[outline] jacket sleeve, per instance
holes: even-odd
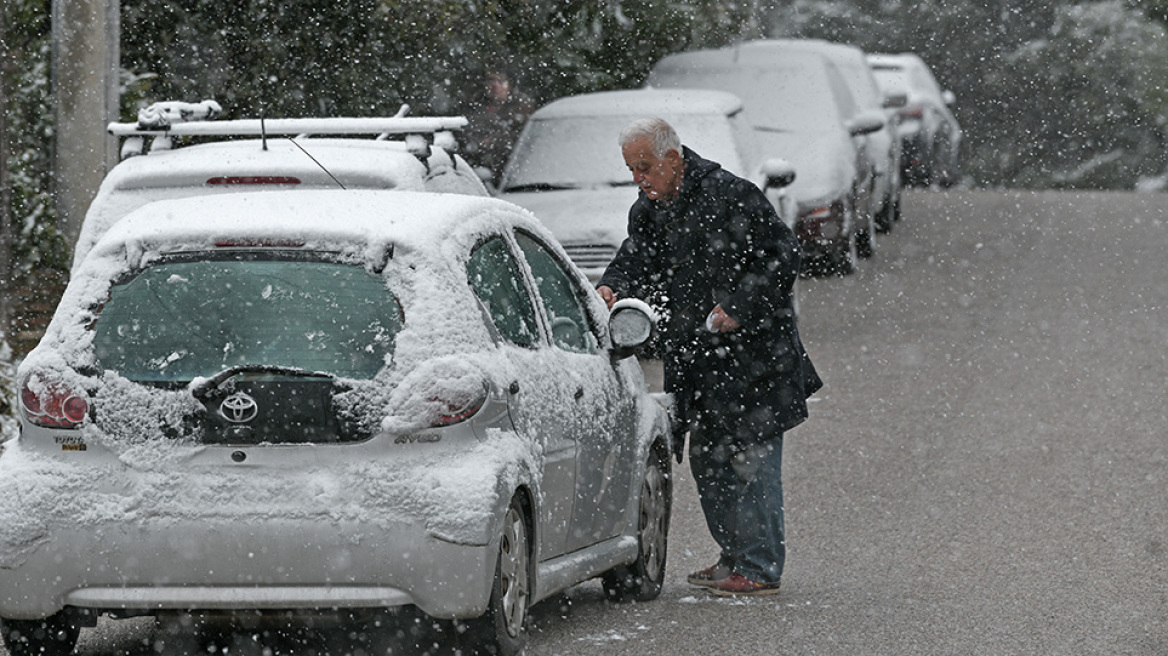
[[[652,273],[650,240],[646,233],[648,218],[639,200],[630,208],[627,232],[628,235],[619,248],[615,257],[606,268],[597,286],[609,286],[620,297],[643,296],[643,288],[649,284]]]
[[[766,196],[752,183],[741,181],[730,211],[739,214],[733,221],[744,226],[746,234],[743,244],[737,245],[743,249],[744,271],[733,291],[722,302],[723,310],[746,327],[767,321],[782,309],[790,309],[792,290],[798,275],[801,259],[801,251],[796,237],[789,227],[780,219]]]

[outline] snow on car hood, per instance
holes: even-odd
[[[504,193],[499,197],[530,210],[562,243],[571,245],[577,243],[619,245],[627,236],[628,212],[638,195],[638,187],[629,186],[513,193]]]

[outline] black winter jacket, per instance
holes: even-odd
[[[655,300],[667,316],[662,321],[661,346],[666,391],[673,393],[680,433],[696,418],[695,410],[765,413],[772,427],[784,432],[807,418],[806,398],[823,385],[800,341],[792,305],[792,289],[800,268],[801,253],[796,236],[778,217],[771,203],[754,183],[736,176],[684,147],[685,172],[678,196],[667,206],[651,200],[642,192],[629,213],[628,236],[599,282],[623,297],[632,296]],[[742,327],[729,333],[711,333],[704,328],[708,314],[718,304]]]

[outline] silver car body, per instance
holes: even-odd
[[[855,111],[873,114],[885,114],[885,97],[874,76],[863,51],[854,46],[817,39],[773,39],[743,42],[740,47],[743,57],[753,53],[765,57],[781,57],[787,53],[807,53],[820,54],[834,63],[845,81],[857,106]],[[898,212],[901,188],[900,169],[900,140],[895,124],[887,120],[882,128],[866,135],[866,154],[871,160],[875,175],[873,179],[876,217],[879,229],[887,229]]]
[[[297,191],[229,194],[147,204],[113,225],[75,272],[44,339],[20,366],[20,380],[32,397],[63,385],[88,401],[90,411],[76,428],[47,428],[32,421],[25,406],[21,434],[0,456],[0,618],[36,620],[70,607],[125,615],[193,610],[318,610],[413,605],[438,618],[475,618],[487,608],[500,545],[500,526],[510,501],[520,496],[530,506],[533,538],[532,602],[637,558],[640,484],[649,448],[668,448],[668,420],[663,405],[649,395],[636,359],[612,356],[606,310],[576,268],[564,266],[589,325],[571,327],[587,347],[580,353],[560,347],[561,319],[550,319],[520,239],[541,244],[556,263],[569,261],[548,231],[530,213],[497,199],[443,194],[372,191]],[[391,356],[371,379],[350,381],[354,407],[372,412],[371,437],[350,442],[204,443],[165,432],[196,404],[191,391],[209,381],[200,375],[184,386],[160,388],[132,381],[94,361],[94,332],[113,282],[154,262],[264,250],[321,253],[373,275],[396,293],[404,319]],[[538,316],[532,344],[519,347],[504,338],[468,283],[468,252],[494,239],[517,262],[523,290]],[[447,424],[433,419],[467,397],[482,402],[472,416]],[[158,363],[159,369],[183,363],[179,352]],[[219,413],[247,412],[223,402]]]
[[[579,267],[593,280],[598,279],[627,235],[628,212],[639,193],[621,156],[618,139],[621,130],[633,120],[651,116],[666,119],[676,128],[684,144],[700,155],[721,164],[725,169],[751,180],[766,190],[780,217],[793,228],[796,210],[793,199],[782,187],[767,188],[766,159],[755,143],[749,124],[742,115],[742,101],[731,93],[692,89],[639,89],[584,94],[557,99],[532,114],[514,149],[500,186],[500,197],[532,210],[552,231]],[[786,164],[771,160],[772,167]]]
[[[788,190],[798,204],[799,219],[796,230],[806,253],[811,256],[840,256],[847,260],[845,267],[849,272],[854,265],[857,234],[871,229],[872,183],[874,172],[870,161],[864,154],[864,135],[883,126],[883,116],[871,117],[854,113],[855,103],[842,76],[833,64],[817,54],[797,53],[776,57],[747,55],[738,46],[717,50],[701,50],[668,55],[654,66],[647,81],[650,87],[719,89],[741,96],[759,147],[764,153],[789,160],[798,174]],[[809,219],[820,214],[831,217],[823,221]]]
[[[907,184],[926,186],[935,183],[941,186],[951,186],[960,182],[962,168],[960,156],[963,132],[950,107],[955,101],[953,93],[940,87],[927,63],[914,53],[885,54],[873,53],[866,57],[883,92],[887,95],[905,95],[907,100],[901,110],[898,131],[904,152],[902,164]]]

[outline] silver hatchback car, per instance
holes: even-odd
[[[651,338],[649,307],[634,300],[608,311],[551,235],[529,212],[498,199],[410,191],[300,191],[234,194],[148,203],[111,227],[74,274],[45,337],[19,368],[22,432],[0,455],[0,621],[6,646],[15,656],[71,652],[81,629],[99,618],[200,613],[300,616],[405,606],[467,625],[462,639],[506,655],[521,652],[528,605],[595,576],[612,598],[652,599],[662,588],[671,497],[670,430],[662,399],[650,395],[633,351]]]

